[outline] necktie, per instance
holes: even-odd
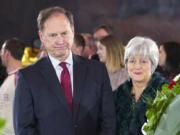
[[[66,63],[65,62],[61,62],[60,65],[63,69],[61,73],[61,84],[62,88],[64,91],[65,95],[67,99],[67,101],[72,111],[72,89],[71,85],[70,76],[69,72],[66,66]]]

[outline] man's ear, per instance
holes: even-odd
[[[71,28],[73,33],[75,34],[74,26],[71,27],[73,28]]]
[[[42,43],[43,37],[42,31],[38,31],[39,37]]]
[[[10,55],[11,57],[11,55],[10,51],[6,49],[4,53],[4,55],[7,59]]]

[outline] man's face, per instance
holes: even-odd
[[[71,26],[69,21],[67,17],[63,14],[58,13],[51,16],[45,21],[44,25],[44,29],[41,31],[39,33],[41,41],[44,45],[48,53],[58,60],[63,61],[69,56],[69,53],[71,49],[73,43],[74,33],[74,28],[72,27]]]
[[[103,37],[108,35],[107,31],[104,29],[102,28],[100,29],[93,34],[93,36],[95,39],[99,39]]]

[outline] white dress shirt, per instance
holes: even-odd
[[[4,81],[0,88],[0,117],[4,118],[6,121],[5,127],[4,128],[1,134],[4,135],[14,135],[13,120],[12,114],[13,102],[14,95],[16,82],[16,77],[17,71],[18,69],[13,71],[9,73],[8,72],[8,76]]]
[[[68,57],[64,62],[66,62],[66,66],[69,72],[71,81],[72,93],[73,96],[73,64],[72,53],[70,50],[70,53]],[[52,56],[48,53],[50,60],[56,72],[56,74],[60,82],[61,82],[60,75],[61,77],[61,73],[63,69],[59,64],[62,62],[58,60]]]

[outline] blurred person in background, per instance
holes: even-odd
[[[114,33],[111,31],[113,31],[111,26],[109,25],[103,24],[99,26],[94,29],[93,36],[95,45],[97,48],[97,44],[100,39],[108,35]],[[99,60],[99,58],[96,52],[93,56],[92,54],[92,59],[96,59]]]
[[[107,68],[111,83],[112,88],[113,92],[120,84],[124,83],[125,80],[127,80],[128,76],[127,70],[124,67],[124,51],[123,46],[121,40],[117,37],[113,35],[108,35],[98,41],[97,46],[98,49],[97,53],[99,57],[101,62],[105,63],[105,64]]]
[[[97,51],[97,47],[94,39],[92,35],[88,33],[82,33],[82,35],[85,40],[85,46],[84,51],[82,56],[89,59],[93,59],[99,61],[99,60],[98,56],[93,56],[95,55]]]
[[[6,77],[7,77],[6,66],[5,68],[2,64],[2,61],[0,57],[0,87],[1,85]],[[1,53],[1,52],[0,51],[0,53]]]
[[[12,112],[13,104],[12,106],[14,94],[16,83],[17,73],[18,69],[22,68],[22,64],[21,60],[24,52],[25,45],[24,41],[21,40],[17,38],[12,38],[5,41],[1,49],[1,55],[2,63],[6,68],[8,75],[6,79],[4,81],[0,88],[0,116],[6,119],[6,124],[2,132],[2,135],[14,135],[13,123],[12,116]]]
[[[77,55],[82,56],[84,51],[85,45],[85,41],[82,35],[78,34],[75,34],[74,39],[74,41],[72,47],[72,52]]]
[[[170,81],[172,81],[175,76],[180,73],[180,44],[176,42],[167,42],[160,44],[159,49],[160,56],[159,61],[159,65],[161,69],[162,70],[158,70],[162,75],[163,76],[169,80]]]
[[[103,37],[109,35],[113,33],[113,30],[112,26],[104,24],[101,25],[96,28],[95,29],[93,33],[93,38],[97,40],[99,40]]]
[[[117,122],[117,134],[115,135],[142,135],[141,130],[142,125],[147,121],[146,114],[146,110],[148,109],[148,105],[145,100],[150,98],[153,100],[156,96],[156,91],[161,89],[162,85],[169,82],[163,77],[161,77],[159,73],[154,72],[158,64],[159,58],[159,52],[157,44],[151,39],[146,37],[133,37],[128,43],[125,49],[125,55],[124,59],[125,67],[127,68],[128,72],[130,78],[126,80],[123,84],[122,83],[114,93],[115,102],[116,106]]]

